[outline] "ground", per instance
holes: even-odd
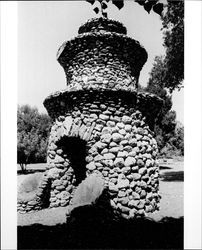
[[[42,249],[85,248],[94,248],[99,246],[101,248],[131,248],[140,247],[150,249],[154,248],[177,249],[183,249],[183,179],[184,175],[183,168],[183,159],[177,159],[173,160],[169,159],[163,160],[159,160],[160,166],[160,193],[162,197],[159,211],[149,215],[148,219],[133,221],[121,221],[106,225],[98,225],[94,222],[90,221],[86,218],[85,223],[80,223],[79,227],[75,226],[75,221],[69,225],[66,224],[66,217],[65,215],[67,208],[59,208],[45,209],[37,212],[24,214],[18,214],[18,249]],[[29,172],[43,171],[45,164],[36,164],[28,166]],[[123,228],[125,227],[127,235],[127,242],[118,240],[119,236],[113,234],[121,234],[124,238]],[[18,174],[18,186],[27,175],[22,175]],[[93,239],[98,237],[101,240]],[[105,229],[102,232],[102,226]],[[76,242],[74,238],[78,239]],[[48,237],[49,241],[46,240]]]

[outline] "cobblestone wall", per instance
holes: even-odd
[[[120,23],[112,20],[100,18],[101,19],[93,19],[82,26],[79,31],[81,34],[71,40],[64,43],[60,48],[57,55],[58,61],[64,69],[67,80],[67,85],[72,85],[73,87],[75,83],[79,84],[83,87],[95,84],[99,87],[116,88],[124,87],[126,89],[130,87],[136,88],[137,83],[140,71],[147,59],[147,51],[141,46],[139,42],[125,35],[126,33],[126,28]]]
[[[64,110],[59,109],[54,105],[55,109],[60,111],[63,115],[59,112],[52,129],[49,143],[48,158],[48,166],[57,176],[52,184],[51,191],[51,207],[68,205],[78,184],[75,173],[75,169],[79,167],[72,159],[72,141],[67,138],[78,138],[77,150],[82,141],[86,141],[85,169],[83,177],[97,171],[101,172],[105,179],[107,187],[110,193],[112,206],[117,209],[126,217],[132,217],[154,211],[158,208],[159,197],[158,190],[158,167],[156,162],[157,150],[157,146],[156,142],[144,116],[149,110],[142,110],[143,105],[137,101],[137,95],[132,98],[127,98],[126,93],[122,96],[108,95],[99,93],[89,96],[88,92],[78,97],[74,96],[74,104],[68,98],[63,100],[64,104]],[[72,108],[65,109],[70,101]],[[47,110],[51,109],[51,105],[46,104]],[[155,102],[160,100],[153,98],[153,106]],[[79,157],[75,150],[73,154]],[[65,138],[64,143],[59,144]],[[57,113],[52,111],[53,114]]]
[[[57,59],[64,69],[67,80],[67,86],[65,90],[56,92],[45,99],[44,105],[54,122],[50,134],[47,156],[47,169],[38,193],[30,200],[18,203],[18,208],[21,212],[43,208],[46,203],[44,192],[49,194],[48,207],[69,206],[77,186],[88,176],[95,172],[101,173],[105,180],[105,186],[109,193],[111,206],[124,217],[129,218],[155,211],[159,207],[158,178],[159,172],[156,160],[158,150],[152,129],[161,104],[161,99],[149,93],[137,93],[137,85],[140,71],[147,59],[147,51],[136,41],[126,36],[126,29],[121,23],[107,19],[100,18],[90,20],[79,28],[79,35],[71,40],[64,43],[60,48],[57,55]]]

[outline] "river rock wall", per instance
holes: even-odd
[[[125,218],[132,218],[145,215],[158,209],[160,198],[158,190],[159,185],[159,169],[156,161],[157,153],[157,144],[154,138],[153,128],[155,120],[162,102],[159,97],[146,93],[137,93],[138,80],[140,72],[147,59],[147,51],[135,40],[126,36],[127,30],[121,23],[105,18],[99,18],[90,20],[80,27],[78,36],[62,44],[57,54],[57,59],[65,71],[67,86],[65,90],[59,91],[47,97],[43,103],[53,121],[53,124],[50,135],[47,154],[47,168],[44,179],[36,194],[25,202],[19,201],[19,211],[23,212],[42,208],[46,206],[50,207],[68,206],[71,202],[72,198],[77,187],[88,175],[97,172],[102,175],[105,181],[105,187],[109,193],[111,206]]]
[[[63,116],[56,105],[54,114],[59,110],[60,114],[56,119],[51,131],[48,149],[48,157],[47,162],[49,171],[55,175],[51,188],[50,207],[65,206],[69,204],[77,186],[86,176],[98,171],[104,176],[107,188],[110,194],[111,205],[125,217],[133,217],[155,211],[159,207],[158,181],[159,169],[156,161],[157,151],[157,144],[143,114],[148,112],[148,110],[139,110],[138,104],[134,105],[134,99],[126,98],[125,99],[118,96],[108,96],[97,93],[90,97],[88,93],[78,98],[75,97],[72,109],[66,109],[64,104]],[[85,168],[81,174],[81,178],[77,180],[78,173],[75,173],[76,168],[78,172],[80,166],[74,161],[77,156]],[[79,146],[83,144],[87,151],[83,155],[84,159],[79,158],[77,151],[80,153]],[[78,138],[78,143],[75,150],[73,143],[72,138]]]
[[[126,28],[120,23],[113,20],[100,18],[96,19],[93,19],[83,25],[79,29],[79,35],[76,37],[62,44],[58,51],[57,56],[58,61],[64,69],[67,81],[67,85],[73,86],[78,83],[82,88],[87,86],[96,84],[98,89],[99,88],[119,89],[121,87],[126,89],[130,88],[137,89],[139,74],[143,66],[147,59],[147,51],[141,46],[139,42],[127,36],[126,35]]]

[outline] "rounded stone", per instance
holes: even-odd
[[[65,189],[65,186],[63,185],[59,185],[61,186],[56,186],[56,189],[60,191]]]
[[[126,151],[119,151],[117,155],[118,158],[124,158],[128,156],[128,152]]]
[[[132,126],[128,124],[126,125],[125,126],[125,131],[127,132],[131,132],[132,130]]]
[[[127,205],[129,201],[130,200],[126,197],[121,197],[123,198],[119,198],[118,201],[123,205]]]
[[[135,181],[140,180],[141,176],[140,174],[136,173],[135,174],[134,172],[133,177]]]
[[[102,155],[98,155],[96,156],[95,156],[94,160],[95,162],[99,162],[99,161],[103,160],[103,156]]]
[[[145,205],[145,201],[144,200],[140,200],[137,206],[139,210],[140,209],[143,209]]]
[[[152,165],[152,161],[149,159],[147,159],[145,164],[146,166],[147,167],[153,166]]]
[[[104,127],[102,130],[102,134],[111,134],[112,133],[112,129],[109,127]]]
[[[122,118],[122,122],[126,124],[131,124],[132,120],[132,118],[128,116],[124,115]]]
[[[117,157],[113,154],[111,153],[107,153],[103,155],[104,159],[108,160],[112,160],[116,158]]]
[[[147,168],[143,167],[145,168],[140,168],[139,170],[139,174],[142,175],[146,174],[147,172]]]
[[[133,180],[133,176],[134,175],[130,174],[126,176],[128,177],[127,178],[131,181]]]
[[[117,183],[117,178],[109,178],[111,179],[109,180],[115,184]]]
[[[122,212],[128,214],[130,210],[128,207],[121,205],[120,209],[121,209]],[[125,218],[127,219],[128,217],[127,215]],[[122,214],[123,218],[124,216],[124,214]]]
[[[105,121],[109,120],[109,116],[107,115],[101,114],[100,113],[99,118]]]
[[[120,134],[124,136],[125,134],[126,136],[126,131],[124,129],[120,129],[119,132]]]
[[[128,179],[119,179],[117,185],[117,186],[119,189],[126,188],[130,187],[130,184]]]
[[[132,218],[134,218],[137,212],[138,211],[134,208],[132,209],[130,209],[129,213],[129,217]]]
[[[101,110],[104,110],[108,107],[106,105],[102,104],[100,106]]]
[[[59,149],[56,151],[58,155],[61,155],[63,152],[63,150],[61,149]]]
[[[93,157],[90,155],[85,158],[85,159],[87,163],[91,163],[89,162],[93,161]]]
[[[125,126],[123,122],[119,122],[118,121],[117,126],[119,129],[123,129]]]
[[[127,157],[125,160],[125,166],[127,167],[131,167],[135,165],[136,161],[136,159],[132,157]]]
[[[137,153],[138,152],[132,149],[133,150],[129,152],[128,155],[128,156],[135,157],[136,157]]]
[[[112,140],[115,142],[120,142],[123,138],[123,136],[118,133],[113,133],[112,136]]]
[[[112,200],[110,200],[110,204],[115,210],[116,208],[116,203]]]
[[[131,168],[129,167],[124,167],[123,166],[122,171],[124,174],[129,174],[131,170]]]
[[[110,141],[109,147],[111,148],[119,146],[118,145],[118,144],[112,141],[111,143]]]
[[[109,144],[111,140],[113,137],[112,138],[111,134],[107,133],[109,134],[103,134],[101,137],[101,141],[104,143]]]
[[[140,194],[140,198],[145,198],[146,196],[146,191],[144,190],[142,190]]]
[[[109,149],[110,154],[111,153],[115,153],[116,154],[120,151],[120,147],[113,147]]]
[[[109,150],[106,148],[104,148],[101,152],[102,155],[106,154],[106,152],[107,154]]]
[[[71,192],[73,188],[73,185],[68,185],[66,188],[67,193],[68,192]]]
[[[141,182],[139,184],[140,187],[144,189],[148,188],[147,187],[147,183],[145,181],[141,180]]]
[[[135,138],[131,138],[133,139],[129,140],[129,145],[133,147],[137,145],[137,139]]]
[[[116,158],[114,162],[115,167],[120,168],[122,168],[124,165],[124,159],[122,158]]]
[[[151,192],[149,193],[147,193],[146,198],[146,199],[151,200],[153,199],[153,193]]]
[[[62,185],[62,181],[60,180],[54,180],[52,184],[52,187],[54,187]]]
[[[115,122],[113,121],[108,121],[107,124],[108,127],[114,127],[115,126]]]
[[[51,150],[47,153],[50,153],[48,154],[54,157],[56,154],[56,152],[52,150]]]
[[[140,167],[144,166],[144,161],[140,159],[137,160],[137,165]]]
[[[114,165],[113,160],[109,159],[105,159],[103,160],[102,161],[104,167],[105,165],[105,170],[107,166],[108,167],[110,171],[110,168],[113,168]]]
[[[65,161],[61,156],[57,155],[56,154],[54,161],[56,163],[64,163]]]
[[[133,189],[136,185],[135,181],[132,181],[130,184],[130,188],[132,188]]]
[[[132,150],[132,147],[128,145],[124,147],[124,150],[128,152],[129,154]]]
[[[33,201],[29,201],[27,204],[30,206],[34,206],[38,204],[39,203],[35,200],[31,200]]]
[[[69,202],[66,200],[61,200],[60,206],[61,205],[63,207],[67,205]]]
[[[139,200],[140,199],[140,195],[138,193],[134,192],[132,192],[133,199],[135,200]]]
[[[94,162],[90,162],[90,163],[86,165],[86,168],[90,170],[91,171],[95,170],[96,168],[96,166]]]
[[[124,197],[126,196],[126,192],[124,191],[119,191],[118,193],[118,197],[121,197],[119,198]]]
[[[104,166],[99,162],[95,162],[96,169],[97,168],[102,168]]]
[[[117,193],[118,192],[118,188],[115,184],[110,182],[108,186],[110,192],[114,192]]]
[[[127,146],[129,143],[129,141],[125,139],[121,141],[120,144],[120,145],[125,146]],[[124,138],[125,138],[125,137],[124,136]]]
[[[112,133],[118,133],[119,132],[119,128],[117,127],[112,127]]]
[[[138,200],[130,200],[128,204],[128,206],[132,208],[137,207],[140,201]]]
[[[97,115],[93,113],[92,115],[91,113],[89,117],[93,119],[97,119],[99,117]]]
[[[153,211],[153,207],[150,205],[146,206],[145,207],[145,212],[148,213],[152,212]]]

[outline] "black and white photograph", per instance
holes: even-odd
[[[185,249],[185,238],[184,167],[184,158],[187,152],[184,148],[184,93],[186,89],[184,64],[185,40],[185,0],[74,0],[68,1],[17,1],[17,93],[16,114],[16,188],[16,229],[17,249],[168,249]]]

